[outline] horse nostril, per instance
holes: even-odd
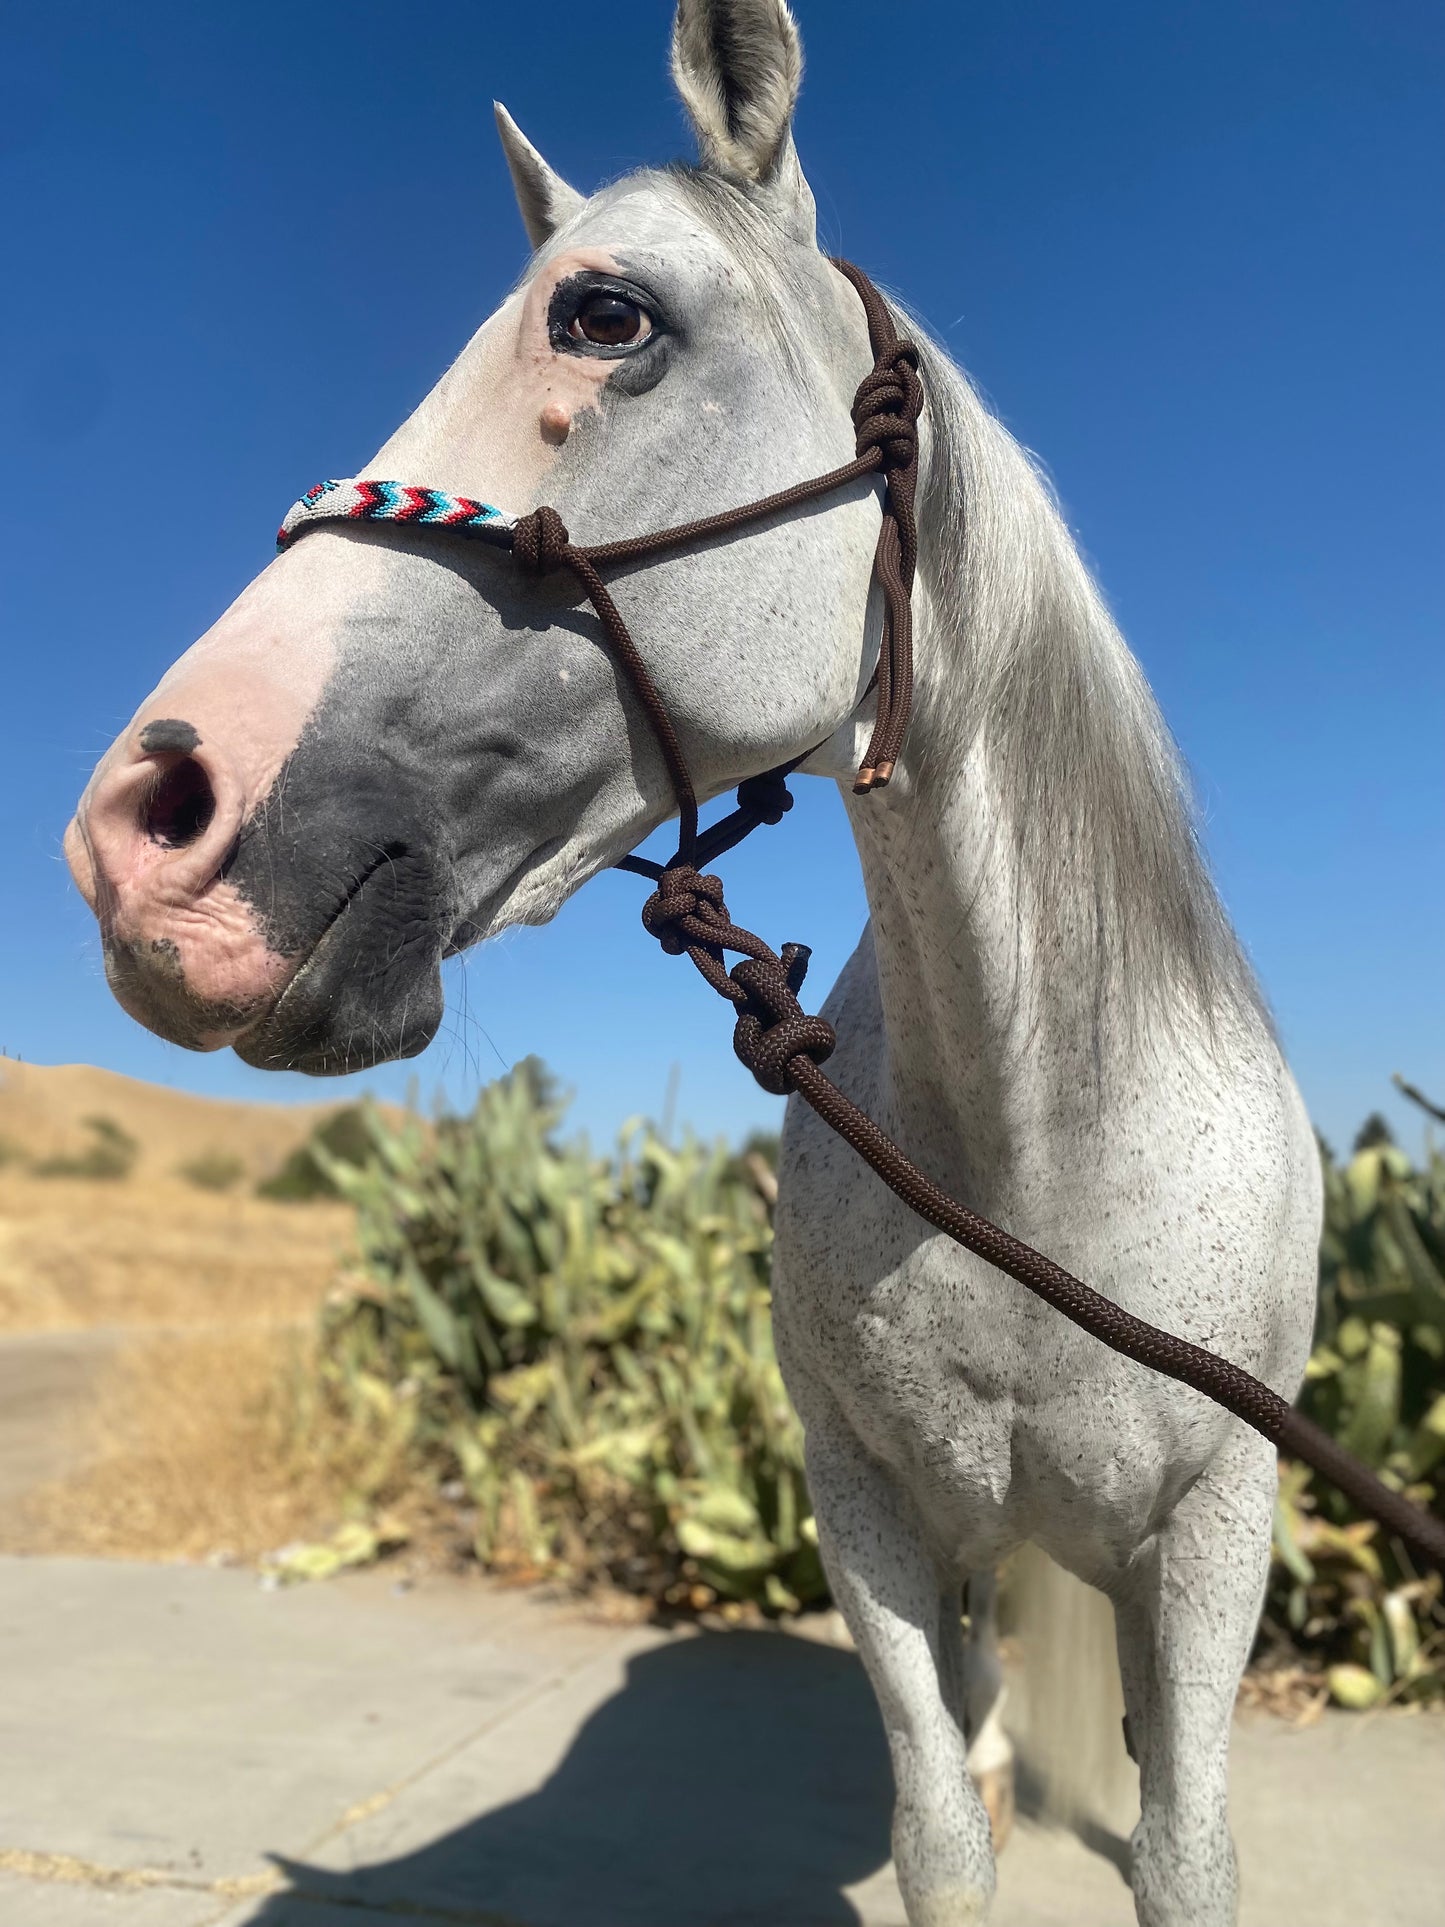
[[[172,849],[185,848],[197,840],[213,820],[216,808],[215,794],[204,768],[190,756],[181,756],[163,769],[142,810],[142,827],[153,841]]]

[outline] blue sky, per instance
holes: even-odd
[[[1416,1118],[1388,1087],[1395,1068],[1444,1092],[1445,660],[1439,556],[1445,295],[1439,239],[1442,16],[1417,0],[1273,0],[956,7],[941,0],[801,0],[810,72],[796,131],[828,243],[904,293],[947,341],[1017,436],[1038,453],[1191,762],[1220,886],[1260,972],[1315,1119],[1338,1145],[1378,1106],[1418,1143]],[[324,1088],[162,1045],[125,1018],[105,991],[93,925],[59,863],[59,835],[91,765],[163,670],[265,563],[279,514],[318,475],[352,473],[423,394],[515,276],[526,253],[489,116],[496,95],[579,187],[690,147],[664,71],[669,6],[513,11],[469,0],[223,8],[148,4],[5,10],[0,68],[0,186],[8,292],[0,310],[0,412],[12,473],[0,522],[0,637],[6,677],[0,894],[0,1050],[38,1062],[85,1061],[215,1095],[317,1097]],[[675,1063],[680,1119],[735,1133],[778,1114],[732,1059],[722,1007],[639,932],[636,879],[596,880],[549,930],[516,933],[452,968],[447,1026],[422,1060],[369,1075],[370,1089],[466,1097],[479,1078],[534,1050],[576,1091],[575,1119],[603,1137],[632,1112],[658,1112]],[[809,783],[793,818],[731,861],[729,901],[761,933],[811,942],[820,991],[848,953],[866,912],[839,805],[823,784]]]

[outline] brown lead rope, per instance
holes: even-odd
[[[1007,1274],[1111,1348],[1207,1396],[1318,1472],[1425,1561],[1445,1572],[1445,1525],[1383,1482],[1278,1394],[1238,1366],[1130,1314],[1021,1241],[945,1195],[819,1068],[836,1046],[835,1033],[823,1018],[803,1012],[798,1000],[810,953],[803,945],[785,945],[780,955],[730,919],[720,878],[698,870],[762,823],[776,823],[792,803],[784,780],[810,752],[739,786],[737,810],[700,835],[696,794],[671,717],[598,569],[609,563],[637,560],[749,525],[882,470],[887,485],[874,568],[885,602],[875,727],[854,787],[862,793],[888,783],[902,746],[912,700],[911,589],[917,555],[915,498],[921,394],[916,348],[898,335],[888,308],[868,278],[850,263],[835,262],[864,302],[875,364],[854,398],[857,458],[841,468],[743,507],[640,537],[587,547],[574,546],[556,510],[543,506],[515,525],[512,549],[520,564],[539,574],[564,566],[575,574],[653,727],[677,797],[680,823],[679,852],[665,867],[631,856],[622,865],[656,882],[641,916],[668,954],[686,953],[713,989],[736,1007],[734,1051],[765,1089],[779,1096],[795,1092],[925,1221]],[[731,949],[744,959],[728,970],[724,953]]]
[[[1006,1273],[1110,1348],[1205,1395],[1239,1417],[1270,1441],[1308,1464],[1426,1561],[1445,1572],[1445,1525],[1378,1479],[1367,1467],[1273,1390],[1236,1365],[1131,1314],[1029,1246],[942,1192],[819,1068],[835,1047],[835,1034],[823,1018],[803,1012],[798,1000],[810,953],[800,945],[785,945],[780,956],[729,918],[720,879],[677,865],[667,868],[642,912],[643,924],[671,955],[685,952],[712,987],[738,1009],[733,1048],[764,1089],[779,1095],[796,1091],[835,1133],[851,1145],[906,1205],[953,1240]],[[729,972],[722,963],[724,950],[740,951],[744,959]]]

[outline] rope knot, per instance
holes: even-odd
[[[797,1088],[788,1066],[800,1054],[819,1065],[831,1055],[837,1042],[833,1028],[821,1017],[803,1012],[798,1000],[811,952],[803,945],[786,944],[779,958],[743,958],[728,975],[744,994],[733,1034],[734,1052],[763,1088],[774,1095],[787,1095]]]
[[[917,458],[917,423],[923,407],[923,390],[918,374],[919,354],[913,342],[899,338],[858,386],[851,411],[856,431],[856,454],[861,460],[875,454],[883,471],[911,468]]]
[[[776,770],[771,770],[746,779],[738,785],[736,793],[737,804],[764,825],[775,826],[793,806],[795,799],[787,786],[786,775]]]
[[[571,545],[569,532],[556,510],[544,505],[516,521],[512,530],[512,553],[516,561],[527,573],[540,576],[547,573],[564,561]]]
[[[700,874],[689,865],[676,864],[663,871],[656,889],[643,906],[641,915],[644,928],[658,940],[667,955],[677,955],[707,939],[699,932],[687,932],[684,927],[687,921],[695,919],[704,924],[716,922],[727,923],[722,879],[714,874]]]

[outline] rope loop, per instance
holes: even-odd
[[[787,945],[782,960],[743,959],[728,975],[745,992],[746,1002],[740,1007],[733,1035],[734,1053],[766,1091],[783,1097],[798,1088],[790,1070],[791,1061],[802,1054],[819,1066],[833,1053],[837,1038],[831,1026],[821,1017],[804,1013],[796,997],[805,973],[808,953],[802,946]]]
[[[556,510],[546,505],[539,507],[529,515],[518,519],[512,528],[512,553],[519,565],[529,574],[542,576],[566,561],[571,545],[569,532]]]
[[[727,929],[729,922],[724,900],[724,887],[721,878],[714,874],[701,875],[690,866],[676,864],[663,871],[656,889],[644,904],[641,915],[644,928],[658,940],[666,954],[676,956],[697,945],[703,932],[689,932],[683,927],[690,919],[709,927],[716,923]]]
[[[734,925],[725,904],[722,881],[714,874],[701,875],[687,864],[674,864],[663,872],[642,910],[643,925],[669,955],[686,954],[710,986],[738,1009],[733,1041],[735,1053],[767,1092],[785,1096],[798,1087],[789,1067],[801,1055],[819,1066],[834,1051],[835,1031],[822,1018],[805,1013],[798,1002],[810,954],[805,946],[787,943],[779,956],[753,933]],[[723,950],[743,951],[743,959],[728,972],[722,964]]]

